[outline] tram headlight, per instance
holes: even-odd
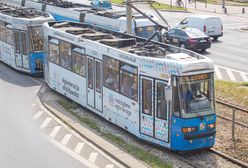
[[[198,127],[183,127],[182,130],[183,134],[184,133],[196,132],[198,129]]]
[[[208,130],[216,128],[216,123],[211,123],[213,124],[208,124],[207,127]]]

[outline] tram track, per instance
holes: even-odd
[[[231,162],[244,168],[248,168],[248,164],[243,162],[228,155],[223,153],[220,151],[213,148],[209,149],[209,151],[213,153],[214,153],[219,156],[221,156],[221,157],[226,159]]]

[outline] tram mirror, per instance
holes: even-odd
[[[167,101],[171,101],[172,99],[172,87],[165,87],[165,96]]]

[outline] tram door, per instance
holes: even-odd
[[[168,112],[167,114],[168,109],[167,102],[165,96],[165,91],[166,83],[162,81],[146,77],[141,77],[140,84],[141,89],[140,94],[140,102],[141,100],[140,107],[140,131],[141,133],[152,137],[158,139],[165,141],[168,141]]]
[[[88,73],[87,78],[88,76],[87,87],[88,101],[88,105],[96,109],[101,112],[102,110],[102,64],[100,60],[95,59],[88,57]]]
[[[29,69],[29,60],[28,55],[27,40],[27,36],[26,32],[18,31],[14,31],[15,39],[15,62],[17,67]]]

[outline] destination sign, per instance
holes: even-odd
[[[210,78],[210,74],[197,74],[199,75],[186,76],[182,77],[182,80],[183,82],[192,81],[205,80]]]

